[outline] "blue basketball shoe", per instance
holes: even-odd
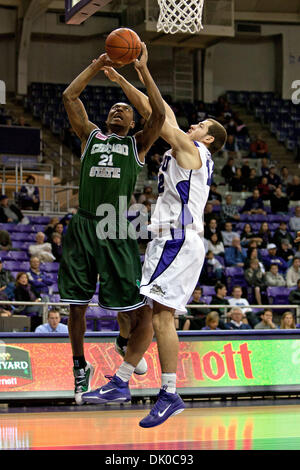
[[[158,398],[156,403],[148,415],[139,422],[139,426],[146,428],[154,427],[160,425],[170,417],[180,413],[185,410],[185,405],[183,401],[177,393],[174,394],[166,392],[164,389],[161,389],[158,395]]]
[[[93,391],[82,394],[82,400],[86,403],[96,404],[111,403],[116,403],[127,402],[131,400],[131,397],[128,382],[125,382],[115,375],[114,376],[106,375],[105,377],[111,380],[107,384]]]

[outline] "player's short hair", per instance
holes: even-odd
[[[208,130],[208,134],[214,137],[214,141],[208,146],[209,151],[210,149],[211,154],[213,154],[219,151],[225,145],[227,138],[227,133],[225,127],[217,121],[213,119],[209,118],[208,121],[210,121],[211,125],[210,125]]]

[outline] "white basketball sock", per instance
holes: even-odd
[[[162,388],[166,390],[166,392],[171,393],[176,393],[176,373],[162,373],[162,380],[161,378],[162,384]]]
[[[128,382],[130,379],[136,367],[124,361],[119,368],[116,374],[117,378],[118,377],[125,382]]]

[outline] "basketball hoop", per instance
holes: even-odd
[[[162,31],[167,34],[168,33],[173,34],[180,32],[194,34],[199,32],[203,29],[202,22],[202,16],[204,0],[157,0],[160,8],[160,13],[157,25],[157,30],[158,32]]]

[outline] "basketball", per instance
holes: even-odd
[[[140,55],[141,51],[141,41],[139,37],[133,30],[126,28],[120,28],[111,32],[108,36],[105,43],[105,48],[106,52],[111,60],[124,65],[133,62]]]

